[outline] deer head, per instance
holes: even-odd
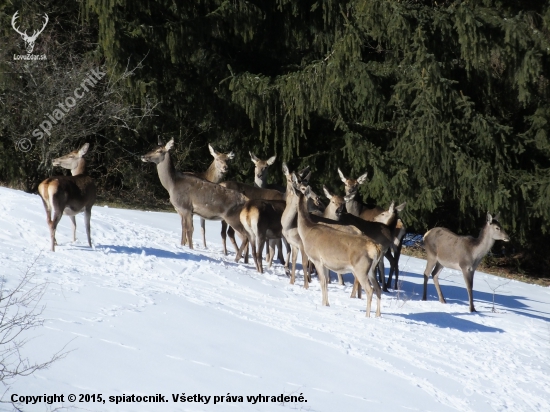
[[[159,143],[158,147],[152,150],[144,155],[140,157],[143,162],[150,162],[154,163],[158,165],[160,163],[164,161],[166,155],[174,146],[174,140],[172,139],[165,145],[163,145],[162,141],[159,136]]]
[[[490,235],[492,239],[497,240],[502,240],[506,242],[510,241],[510,237],[502,228],[498,220],[497,221],[499,213],[498,213],[493,217],[488,211],[486,219],[489,232],[490,230]]]
[[[227,161],[233,159],[235,155],[234,155],[233,151],[227,154],[216,152],[210,144],[208,145],[210,153],[214,158],[214,167],[221,175],[225,175],[228,171],[229,167]]]
[[[27,36],[26,32],[21,32],[16,25],[16,21],[18,17],[18,11],[12,16],[12,26],[15,31],[22,36],[26,46],[25,47],[28,54],[32,53],[34,48],[35,42],[38,36],[45,28],[49,20],[48,14],[44,14],[44,22],[42,27],[39,31],[35,30],[31,36]]]
[[[79,174],[75,172],[77,168],[81,165],[81,160],[83,156],[87,153],[89,147],[89,143],[85,143],[81,148],[76,150],[72,151],[66,155],[52,160],[52,166],[59,166],[71,170],[72,174]]]
[[[346,178],[343,174],[339,168],[338,167],[338,172],[341,179],[345,186],[345,191],[347,196],[358,191],[359,186],[365,182],[367,177],[367,173],[364,174],[355,179]]]
[[[262,160],[257,157],[251,152],[249,152],[251,159],[255,165],[255,169],[254,173],[256,178],[262,181],[265,181],[267,173],[268,168],[274,163],[276,159],[276,155],[271,157],[266,160]]]

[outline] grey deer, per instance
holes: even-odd
[[[424,235],[424,246],[427,253],[427,264],[424,273],[423,300],[427,300],[427,282],[431,273],[441,303],[446,303],[439,284],[438,276],[443,267],[462,271],[468,292],[470,312],[476,312],[473,301],[473,281],[475,271],[484,256],[490,251],[496,240],[502,240],[506,242],[510,240],[509,236],[502,228],[497,219],[498,214],[494,217],[487,213],[485,226],[481,230],[477,239],[470,236],[459,236],[445,228],[437,227],[430,230]]]
[[[159,147],[142,156],[142,161],[155,163],[160,181],[169,194],[171,203],[181,217],[183,237],[183,243],[187,243],[189,248],[193,249],[192,235],[193,231],[193,214],[211,220],[225,220],[235,229],[243,239],[247,239],[247,235],[240,221],[240,213],[248,198],[241,194],[205,180],[192,174],[182,173],[177,173],[171,160],[169,152],[174,147],[174,139],[171,140],[164,146],[159,137]]]
[[[76,241],[76,224],[75,215],[83,211],[86,231],[89,246],[91,247],[91,237],[90,230],[91,210],[96,198],[96,186],[93,180],[86,172],[86,163],[83,157],[87,152],[90,144],[86,143],[79,149],[73,151],[66,155],[53,160],[53,166],[59,166],[71,170],[72,176],[60,176],[47,178],[39,185],[38,190],[43,202],[46,211],[47,221],[50,230],[51,244],[51,251],[55,251],[55,247],[57,244],[55,236],[57,226],[63,214],[68,215],[71,219],[73,230],[73,241]]]

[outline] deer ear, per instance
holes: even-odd
[[[388,210],[390,213],[394,213],[395,207],[395,203],[393,200],[392,203],[390,205]]]
[[[491,224],[490,223],[492,222],[493,218],[489,212],[487,212],[487,216],[486,217],[487,223]]]
[[[227,154],[227,158],[229,159],[233,159],[235,156],[234,152],[232,150],[231,152]]]
[[[332,199],[333,196],[323,184],[323,190],[325,194],[325,195],[329,200]]]
[[[169,151],[170,150],[174,147],[174,139],[172,138],[165,146],[165,150]]]
[[[87,152],[89,147],[89,143],[85,143],[79,150],[79,154],[81,157],[84,156]]]
[[[216,153],[216,152],[210,144],[208,144],[209,149],[210,153],[213,157],[217,157],[218,153]]]
[[[313,172],[309,171],[309,173],[305,176],[302,178],[302,182],[305,184],[307,184],[309,181],[311,177],[311,173]]]
[[[347,180],[339,168],[338,169],[338,173],[343,183],[346,183],[346,179]]]
[[[366,180],[368,173],[368,172],[362,175],[357,179],[357,183],[359,184],[363,184]]]
[[[493,220],[498,220],[500,213],[501,212],[497,212],[495,216],[493,216]]]
[[[403,211],[406,205],[406,202],[405,202],[400,205],[396,207],[395,208],[396,211],[399,212]]]
[[[159,134],[158,139],[158,146],[164,146],[164,143]]]
[[[290,174],[289,171],[289,170],[286,163],[283,162],[282,168],[283,172],[285,175],[286,176]]]
[[[255,156],[252,152],[249,152],[250,157],[254,164],[256,164],[260,159]]]
[[[267,164],[269,165],[271,165],[275,162],[276,158],[276,155],[271,157],[267,160]]]

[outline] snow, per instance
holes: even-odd
[[[49,234],[40,197],[0,187],[0,273],[7,278],[7,286],[13,285],[34,259],[34,282],[50,282],[45,297],[44,326],[31,332],[23,354],[41,362],[64,347],[70,353],[47,369],[14,381],[3,398],[8,401],[11,396],[64,395],[64,403],[25,405],[25,411],[44,411],[51,407],[72,406],[93,411],[281,411],[285,410],[316,411],[454,411],[550,411],[550,289],[503,279],[478,272],[473,285],[477,313],[468,313],[467,294],[460,272],[445,269],[440,283],[448,304],[440,304],[431,279],[426,302],[421,301],[424,261],[406,256],[400,257],[402,292],[393,291],[382,295],[382,318],[365,318],[366,300],[349,299],[353,277],[345,275],[346,285],[329,284],[330,307],[322,307],[320,287],[315,276],[309,290],[303,290],[301,269],[295,285],[291,285],[280,263],[260,275],[251,264],[233,263],[234,253],[226,257],[221,253],[220,222],[207,222],[208,249],[201,248],[199,220],[195,220],[195,250],[180,246],[181,227],[178,214],[126,210],[95,206],[92,211],[92,249],[87,247],[82,215],[77,217],[77,242],[72,244],[70,222],[65,216],[58,227],[56,253],[49,252]],[[123,395],[165,395],[165,403],[124,402],[117,405],[108,398]],[[302,395],[307,402],[247,402],[247,396]],[[174,402],[171,394],[211,396],[209,403]],[[104,402],[78,402],[79,394],[101,394]],[[496,313],[492,313],[493,288],[500,286],[496,295]],[[243,402],[227,402],[226,395],[243,397]],[[77,394],[77,402],[67,401],[68,394]]]

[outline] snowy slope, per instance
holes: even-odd
[[[260,276],[251,265],[233,263],[234,253],[225,258],[221,252],[220,222],[207,222],[208,250],[199,247],[200,229],[196,219],[194,251],[179,246],[181,226],[177,214],[134,211],[97,207],[92,210],[92,250],[86,246],[82,215],[77,217],[79,241],[71,243],[70,221],[64,216],[58,228],[58,251],[49,253],[49,235],[40,197],[0,187],[0,271],[7,279],[7,286],[14,285],[21,272],[38,256],[34,269],[36,281],[50,281],[45,299],[45,327],[34,330],[24,353],[36,360],[43,360],[66,345],[72,352],[49,369],[15,382],[4,396],[64,394],[65,402],[53,406],[72,406],[93,411],[191,411],[214,410],[279,411],[290,409],[306,411],[407,410],[430,411],[550,411],[550,289],[513,281],[499,289],[496,298],[497,313],[491,313],[492,289],[504,280],[478,272],[474,284],[477,313],[468,314],[467,297],[461,273],[445,269],[440,283],[449,304],[441,305],[430,280],[428,302],[421,302],[423,260],[401,256],[403,294],[387,293],[382,296],[382,318],[365,318],[365,300],[350,300],[352,275],[345,276],[346,286],[329,285],[330,307],[322,307],[319,284],[315,277],[309,290],[303,290],[301,271],[296,284],[291,286],[280,264]],[[109,396],[164,394],[166,403],[109,403]],[[307,402],[247,402],[247,396],[303,395]],[[68,403],[68,394],[101,394],[106,403]],[[208,404],[173,402],[172,394],[211,396]],[[26,410],[47,411],[48,404],[27,405]],[[227,402],[227,396],[243,396],[243,402]],[[224,399],[214,405],[214,395]]]

